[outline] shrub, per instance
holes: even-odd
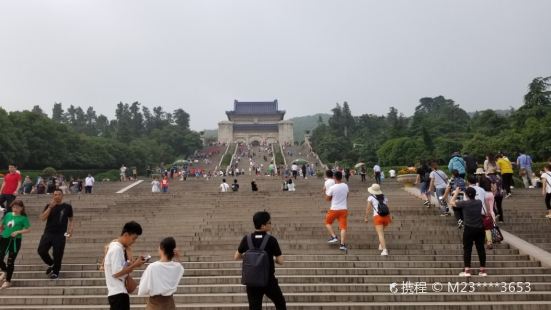
[[[94,177],[96,181],[101,181],[107,179],[108,179],[111,181],[117,181],[119,180],[120,172],[118,169],[114,169],[112,170],[111,170],[97,174]]]
[[[46,168],[42,170],[42,176],[47,178],[50,177],[55,176],[57,173],[56,169],[55,169],[52,167],[46,167]]]

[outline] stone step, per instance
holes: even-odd
[[[483,291],[485,292],[463,293],[434,293],[430,292],[419,294],[362,293],[354,292],[335,292],[328,294],[323,292],[319,293],[308,292],[306,293],[289,293],[285,294],[285,299],[290,303],[298,303],[313,302],[322,303],[369,302],[407,302],[477,302],[484,301],[488,302],[507,301],[513,302],[526,301],[540,301],[551,302],[551,292],[534,292],[515,294]],[[28,296],[24,299],[12,296],[2,296],[3,305],[80,305],[84,299],[89,304],[104,304],[106,301],[106,295],[77,295],[65,296],[61,300],[57,296],[38,295],[34,296]],[[203,303],[207,302],[212,303],[247,303],[247,298],[245,292],[234,294],[174,294],[175,303],[182,304]],[[145,298],[132,296],[132,303],[142,301]]]
[[[551,302],[543,301],[538,302],[528,301],[523,301],[517,302],[514,301],[510,302],[421,302],[417,303],[403,302],[382,302],[356,303],[352,302],[336,303],[287,303],[287,309],[295,310],[302,309],[323,309],[346,310],[360,310],[364,309],[375,310],[402,309],[425,310],[439,310],[443,309],[456,310],[468,309],[477,310],[499,309],[508,310],[547,310],[551,306]],[[249,308],[247,303],[203,303],[199,304],[180,304],[176,305],[176,309],[194,309],[213,310],[236,309],[245,310]],[[74,309],[74,305],[55,305],[51,306],[47,305],[4,306],[0,305],[0,309],[7,309],[12,310],[19,309],[23,310],[28,309]],[[79,305],[78,309],[99,310],[106,310],[110,307],[103,305]],[[133,304],[130,309],[145,309],[145,302],[138,304],[132,299]],[[270,302],[263,304],[263,309],[276,309]]]

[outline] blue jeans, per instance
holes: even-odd
[[[447,213],[448,211],[447,202],[446,204],[442,204],[440,201],[440,197],[441,197],[444,195],[446,188],[436,188],[435,190],[435,194],[437,199],[439,203],[439,206],[441,213]]]

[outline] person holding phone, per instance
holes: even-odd
[[[109,245],[103,262],[106,284],[108,291],[108,300],[111,310],[130,310],[130,305],[129,292],[127,289],[128,282],[133,281],[130,275],[135,269],[141,266],[146,262],[145,257],[141,256],[133,260],[130,252],[130,248],[142,233],[142,228],[140,224],[134,221],[126,223],[123,228],[121,234],[118,239],[112,241]]]
[[[179,253],[176,249],[176,243],[174,237],[167,237],[161,241],[158,249],[160,260],[149,265],[142,274],[138,291],[138,296],[149,296],[145,310],[176,310],[173,294],[177,291],[178,285],[184,273],[184,269],[180,263],[172,260],[179,257]]]
[[[47,266],[46,274],[53,280],[58,279],[65,247],[66,241],[71,238],[73,231],[73,210],[71,205],[63,202],[63,194],[60,189],[56,189],[53,193],[52,201],[45,207],[40,217],[41,221],[46,221],[46,225],[37,250],[38,253]],[[53,257],[50,256],[49,251],[51,247],[53,250]]]

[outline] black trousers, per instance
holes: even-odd
[[[267,287],[251,287],[247,286],[247,294],[249,305],[250,310],[262,310],[262,300],[264,295],[271,299],[275,306],[277,310],[286,310],[286,302],[282,292],[278,284],[277,278],[269,282]]]
[[[463,210],[460,208],[452,207],[453,212],[455,217],[457,221],[462,220],[463,220]]]
[[[92,192],[92,186],[85,186],[85,193],[91,194]]]
[[[366,181],[366,175],[364,174],[360,174],[361,176],[361,181],[364,182]]]
[[[108,301],[110,306],[110,310],[130,310],[130,302],[129,295],[125,293],[119,293],[121,294],[111,295],[113,296],[108,296]]]
[[[12,210],[10,204],[14,201],[16,197],[15,195],[5,194],[1,194],[0,197],[0,207],[2,207],[6,209],[5,213],[11,212]]]
[[[6,281],[11,282],[12,277],[14,270],[14,264],[19,251],[21,247],[22,238],[0,238],[0,254],[2,259],[0,261],[0,269],[6,273]],[[7,264],[3,261],[7,253],[8,257]]]
[[[503,187],[507,194],[510,194],[511,192],[511,188],[510,188],[513,182],[513,174],[511,173],[503,173],[502,175]]]
[[[551,210],[551,193],[546,193],[545,198],[545,202],[547,210]]]
[[[375,180],[377,184],[380,184],[381,182],[381,173],[379,172],[375,172]]]
[[[474,242],[478,254],[481,267],[485,267],[486,263],[486,256],[484,244],[485,242],[485,233],[484,228],[478,228],[467,226],[465,226],[463,236],[464,258],[464,266],[469,268],[471,267],[471,263],[472,247]]]
[[[497,196],[494,198],[496,210],[497,211],[496,213],[498,221],[504,221],[503,211],[502,204],[503,200],[503,196]]]
[[[38,253],[44,262],[49,266],[53,266],[53,270],[52,272],[58,275],[60,271],[65,248],[66,238],[63,234],[55,234],[45,233],[41,238],[38,248]],[[52,247],[52,250],[53,257],[50,256],[49,251]]]

